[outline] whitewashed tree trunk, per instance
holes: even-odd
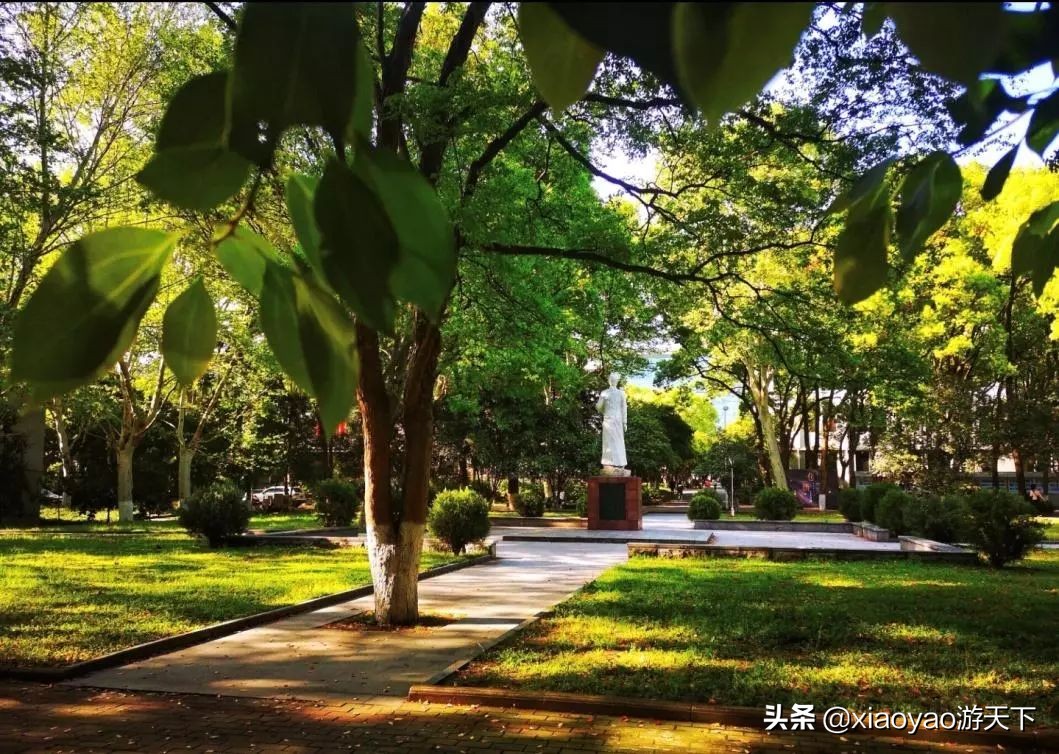
[[[423,542],[424,528],[422,524],[407,522],[401,524],[399,534],[392,525],[381,525],[371,521],[367,526],[367,546],[374,587],[375,618],[379,623],[391,625],[413,625],[418,619],[418,607],[417,590],[419,565]]]
[[[61,399],[55,399],[51,409],[54,429],[56,433],[61,461],[61,472],[63,485],[62,496],[62,506],[68,509],[71,505],[71,496],[69,492],[69,486],[75,474],[74,464],[67,427],[65,422],[64,409]]]
[[[117,494],[118,500],[119,522],[132,522],[134,515],[133,492],[133,459],[136,448],[133,444],[129,443],[118,447],[116,454],[117,468]]]
[[[178,448],[178,496],[182,505],[192,494],[191,472],[192,462],[195,455],[196,451],[188,446],[183,445]]]

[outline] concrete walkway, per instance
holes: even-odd
[[[769,547],[888,551],[900,551],[899,542],[874,542],[846,533],[800,531],[796,532],[773,532],[695,529],[685,514],[654,513],[643,518],[643,529],[639,531],[604,531],[581,529],[552,529],[529,527],[494,527],[491,532],[493,538],[517,537],[521,540],[532,538],[548,541],[576,542],[580,540],[597,541],[610,538],[620,542],[635,541],[689,544],[707,544],[713,534],[713,545],[731,547]]]
[[[437,628],[396,631],[340,630],[323,626],[372,609],[371,596],[280,621],[166,655],[85,676],[68,684],[95,687],[259,697],[369,702],[380,697],[406,696],[410,684],[421,683],[450,665],[471,655],[478,645],[495,638],[540,611],[553,606],[611,566],[626,560],[627,547],[617,544],[499,542],[497,561],[449,573],[419,583],[421,613],[456,617],[456,622]]]

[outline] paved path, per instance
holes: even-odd
[[[0,754],[31,752],[129,753],[182,752],[254,752],[258,754],[317,754],[323,752],[356,752],[362,754],[577,754],[599,752],[672,754],[726,752],[793,752],[880,754],[896,751],[953,751],[983,754],[999,751],[995,747],[943,746],[903,738],[890,740],[828,735],[822,732],[788,732],[771,735],[757,731],[700,724],[673,723],[553,713],[424,705],[390,698],[376,704],[311,702],[92,690],[31,685],[0,685]]]
[[[286,697],[320,700],[364,701],[381,696],[404,696],[411,684],[423,682],[456,661],[469,657],[477,645],[497,637],[538,612],[556,604],[609,567],[626,560],[626,546],[613,544],[500,542],[497,561],[449,573],[419,583],[421,612],[453,616],[459,620],[443,627],[392,632],[340,630],[323,626],[373,608],[372,596],[293,617],[190,648],[118,668],[97,672],[68,683],[82,686],[279,698]]]

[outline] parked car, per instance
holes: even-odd
[[[268,511],[288,510],[297,505],[306,502],[307,498],[304,492],[300,487],[293,485],[288,488],[280,485],[256,490],[251,493],[251,501],[254,507]]]

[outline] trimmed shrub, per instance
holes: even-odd
[[[565,500],[565,506],[574,508],[578,516],[584,517],[587,516],[587,485],[583,482],[579,480],[569,480],[564,484]]]
[[[487,479],[472,479],[469,484],[468,487],[476,492],[487,502],[492,502],[497,497],[492,484]]]
[[[221,547],[227,538],[241,533],[246,530],[250,516],[250,510],[243,493],[236,485],[226,481],[218,481],[192,495],[178,512],[178,518],[181,524],[189,533],[204,537],[211,548]]]
[[[847,521],[855,522],[859,522],[863,520],[862,513],[862,493],[860,489],[856,488],[844,488],[839,490],[837,498],[839,510]]]
[[[754,508],[755,516],[760,520],[777,520],[788,521],[793,520],[799,510],[800,506],[794,493],[785,489],[774,487],[765,487],[754,496]]]
[[[473,489],[465,488],[460,490],[447,490],[439,493],[428,515],[428,529],[433,537],[445,543],[455,555],[464,553],[467,544],[482,540],[490,531],[489,505],[483,497]]]
[[[889,530],[896,535],[906,534],[904,514],[905,509],[912,501],[912,495],[900,489],[896,488],[887,491],[879,500],[875,509],[875,524]]]
[[[860,513],[863,520],[873,523],[877,523],[875,511],[878,504],[881,499],[888,491],[901,489],[898,485],[888,482],[872,483],[864,488],[863,488],[860,501],[861,507]]]
[[[991,566],[999,568],[1009,562],[1021,559],[1037,544],[1044,539],[1044,527],[1034,519],[1035,511],[1028,502],[1010,493],[994,491],[978,491],[968,496],[969,522],[968,536],[970,541]]]
[[[688,514],[688,518],[693,521],[700,520],[718,520],[721,516],[723,510],[720,499],[710,490],[697,493],[691,499],[689,503]]]
[[[545,508],[545,499],[542,491],[534,485],[522,485],[515,502],[515,507],[520,516],[527,517],[539,517],[543,516]]]
[[[645,485],[641,491],[641,504],[645,506],[655,504],[654,494],[658,493],[652,493]]]
[[[934,496],[915,496],[904,507],[904,528],[906,533],[942,542],[950,543],[962,540],[967,529],[967,508],[963,497],[952,495],[940,499]]]
[[[356,517],[362,492],[359,491],[357,485],[349,481],[337,478],[330,478],[317,482],[312,489],[315,500],[315,509],[317,517],[325,527],[350,527]]]

